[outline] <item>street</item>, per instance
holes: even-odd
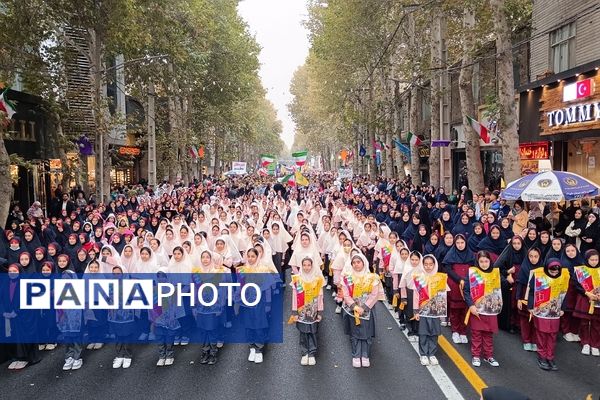
[[[441,367],[421,367],[416,353],[382,302],[377,305],[377,334],[370,368],[355,369],[351,365],[349,341],[343,333],[340,315],[334,314],[334,302],[326,291],[325,317],[319,335],[319,353],[316,367],[300,366],[297,331],[294,326],[286,325],[284,329],[284,344],[268,346],[263,364],[257,365],[246,361],[247,349],[244,345],[225,345],[215,366],[202,365],[198,363],[200,351],[198,345],[177,346],[175,364],[171,367],[156,367],[157,350],[153,345],[137,346],[134,351],[133,364],[129,370],[112,370],[113,346],[108,346],[98,351],[84,351],[84,364],[81,370],[65,372],[61,370],[63,355],[61,348],[49,353],[45,352],[43,361],[20,372],[7,371],[4,363],[0,375],[0,387],[17,398],[70,398],[75,393],[85,393],[89,399],[104,399],[125,396],[132,399],[197,398],[225,399],[238,398],[333,398],[356,399],[386,398],[443,399],[453,395],[448,390],[444,394],[428,370],[432,370],[436,375],[443,370],[464,399],[478,399],[478,395],[448,355],[440,348],[438,355]],[[499,385],[511,386],[527,394],[533,399],[585,399],[588,393],[600,394],[600,358],[581,356],[576,344],[559,341],[557,348],[557,362],[561,371],[554,373],[542,371],[537,367],[534,354],[522,351],[517,336],[502,332],[495,337],[496,357],[502,366],[498,370],[486,365],[474,370],[488,386]],[[456,347],[470,367],[469,345],[451,345]],[[450,331],[444,327],[445,335]]]

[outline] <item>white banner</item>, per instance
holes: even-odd
[[[232,168],[231,172],[240,175],[242,175],[247,173],[247,163],[245,162],[239,162],[236,161],[232,162]]]
[[[338,173],[338,177],[341,179],[352,179],[353,177],[353,169],[350,167],[346,167],[344,168],[339,168]]]

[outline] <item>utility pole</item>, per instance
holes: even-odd
[[[154,85],[151,81],[148,86],[147,101],[147,121],[148,143],[148,185],[156,187],[157,183],[156,158],[156,135],[155,112],[155,89]]]

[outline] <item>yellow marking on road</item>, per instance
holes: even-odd
[[[440,346],[457,367],[478,394],[481,395],[483,389],[489,387],[472,367],[443,335],[440,335],[438,342]]]

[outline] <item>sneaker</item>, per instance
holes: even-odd
[[[457,344],[461,343],[460,335],[456,332],[455,331],[452,335],[452,339],[453,343]]]
[[[66,371],[67,370],[71,370],[74,362],[74,359],[71,357],[70,357],[66,359],[62,369]],[[10,369],[10,366],[9,367]]]
[[[361,360],[361,365],[366,368],[370,367],[370,359],[365,357],[362,357]]]
[[[105,345],[102,343],[95,343],[94,346],[94,350],[98,350],[102,348]]]
[[[554,361],[555,360],[547,360],[548,365],[549,365],[551,370],[554,371],[558,371],[558,367]]]
[[[420,360],[421,365],[425,366],[429,366],[430,365],[430,361],[428,357],[426,356],[422,356],[421,355]]]
[[[533,343],[531,343],[531,351],[533,352],[537,352],[538,348],[537,349],[537,344]]]
[[[261,353],[256,353],[255,356],[254,362],[257,364],[262,363],[263,361],[263,354]]]
[[[409,341],[413,342],[417,342],[419,341],[419,337],[416,335],[413,335],[409,336]]]
[[[568,342],[575,342],[575,339],[573,334],[571,333],[567,333],[563,335],[564,340]]]
[[[337,314],[340,314],[342,310],[342,307],[338,305],[335,310],[336,315]]]
[[[156,340],[156,336],[155,334],[151,332],[148,336],[148,341],[154,341]]]
[[[523,343],[523,350],[528,351],[532,351],[532,345],[529,343]]]
[[[47,344],[45,348],[46,351],[51,351],[55,349],[57,345],[55,344]]]
[[[333,293],[332,291],[332,296],[334,299],[337,295],[337,292],[335,291]]]
[[[316,361],[315,357],[309,357],[308,360],[308,364],[309,366],[313,366],[316,365]]]
[[[139,337],[138,338],[139,341],[143,341],[147,340],[148,336],[148,334],[146,333],[141,333]]]
[[[331,285],[328,284],[326,287],[327,290],[331,290]]]
[[[83,364],[83,360],[80,358],[81,359],[74,360],[72,366],[71,370],[77,370],[81,368]]]
[[[174,358],[173,357],[169,357],[165,359],[165,366],[169,366],[173,365],[174,361]],[[125,366],[124,367],[125,369]]]
[[[448,326],[448,322],[446,321],[442,321],[441,324],[441,326],[447,327]]]
[[[123,359],[122,368],[126,369],[130,367],[131,365],[132,359],[130,358],[125,358]],[[166,362],[165,360],[165,364],[166,366]]]
[[[223,347],[224,346],[224,342],[217,342],[216,347],[219,349]]]
[[[537,362],[539,367],[542,369],[547,371],[551,369],[551,367],[547,361],[547,360],[539,358],[538,358]]]
[[[161,358],[163,357],[159,358],[159,360],[158,360],[156,365],[160,367],[165,365],[165,358]]]
[[[248,358],[249,363],[250,362],[254,362],[256,357],[256,350],[253,348],[251,348],[250,351]]]
[[[468,344],[469,342],[468,337],[465,335],[460,335],[460,343],[464,344]]]
[[[175,337],[174,341],[174,345],[176,346],[180,345],[181,341],[181,338],[179,337]]]
[[[355,368],[360,368],[361,366],[361,362],[360,358],[353,358],[352,361],[352,366]]]
[[[116,357],[113,361],[113,363],[112,368],[115,369],[121,368],[123,364],[124,360],[124,358],[120,357]]]
[[[14,368],[16,370],[20,370],[25,368],[28,364],[28,362],[26,361],[18,361]]]
[[[217,361],[217,359],[216,355],[210,355],[207,363],[209,365],[215,365]]]
[[[89,343],[86,347],[87,350],[93,350],[95,345],[95,343]]]
[[[42,344],[41,344],[37,346],[39,347],[38,348],[40,351],[45,350],[46,345]]]
[[[591,349],[590,345],[586,344],[587,345],[584,345],[581,351],[582,354],[585,355],[590,355],[591,353]]]
[[[598,348],[591,348],[591,355],[594,356],[598,356],[596,357],[600,356],[600,349]]]
[[[303,355],[305,356],[302,356],[300,364],[304,366],[308,365],[308,355]]]
[[[438,359],[434,356],[431,356],[429,357],[430,365],[439,365],[439,363]]]
[[[581,340],[579,335],[577,334],[572,334],[573,341],[576,342],[580,342]]]
[[[203,351],[201,355],[200,361],[200,364],[204,364],[208,363],[209,358],[209,354],[208,351]]]
[[[189,343],[189,338],[187,337],[182,337],[180,343],[181,346],[187,346]]]
[[[472,360],[472,365],[476,367],[480,367],[481,365],[481,359],[478,357],[473,357]]]
[[[498,367],[500,366],[498,362],[492,357],[486,359],[484,359],[490,366],[494,367]]]
[[[8,369],[12,370],[15,369],[15,368],[19,362],[20,361],[14,361],[9,364]],[[63,368],[64,370],[64,367]],[[70,367],[69,368],[70,370]]]

